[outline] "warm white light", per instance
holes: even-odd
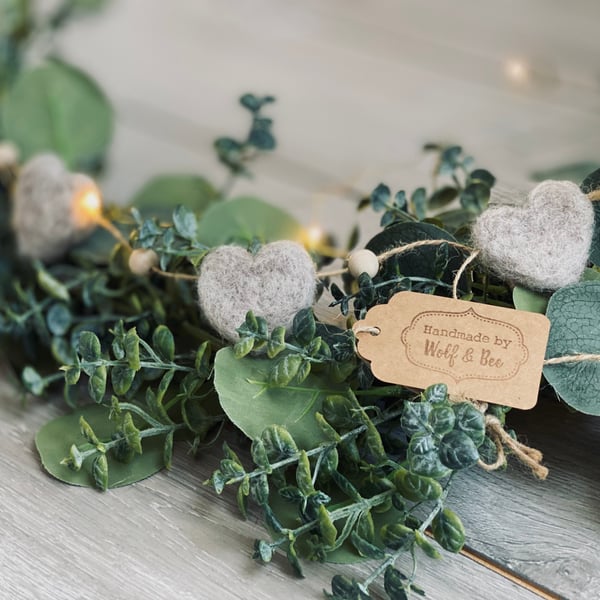
[[[508,79],[517,84],[525,84],[530,78],[530,69],[526,62],[518,59],[508,59],[505,64],[505,73]]]
[[[102,209],[102,202],[98,188],[93,182],[86,182],[76,188],[74,200],[72,206],[74,220],[78,228],[86,228],[98,222],[101,217]]]
[[[303,241],[304,245],[311,249],[316,249],[322,242],[324,238],[325,234],[323,230],[320,226],[316,224],[312,224],[304,230],[303,235]]]

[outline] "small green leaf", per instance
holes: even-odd
[[[408,600],[408,596],[405,587],[406,578],[396,569],[391,565],[386,568],[384,575],[384,588],[390,600]]]
[[[419,531],[415,531],[415,540],[417,544],[423,551],[427,556],[433,559],[440,559],[441,555],[432,543],[428,541],[426,537]]]
[[[441,497],[443,490],[442,486],[435,479],[412,473],[404,469],[398,469],[394,474],[393,481],[398,491],[407,499],[416,502],[435,500]]]
[[[545,314],[548,303],[548,297],[544,295],[516,285],[513,290],[513,302],[517,310],[527,311],[536,313]]]
[[[305,308],[298,312],[293,319],[292,332],[294,337],[300,346],[306,346],[312,341],[316,333],[316,324],[312,308]]]
[[[426,433],[430,431],[429,422],[429,414],[432,408],[430,404],[422,402],[407,402],[404,403],[401,419],[401,425],[406,434],[410,436],[419,433]]]
[[[124,341],[124,347],[127,361],[131,369],[136,372],[140,370],[141,366],[140,361],[140,341],[135,327],[127,331]]]
[[[465,532],[463,524],[457,515],[451,510],[446,508],[435,517],[432,523],[432,532],[436,541],[446,550],[455,553],[460,552],[464,545],[465,541]]]
[[[361,537],[356,531],[352,531],[350,538],[352,544],[356,549],[360,556],[364,557],[364,558],[380,560],[384,558],[385,554],[383,550],[377,546]]]
[[[233,346],[233,351],[236,359],[240,359],[246,356],[253,350],[255,341],[253,337],[244,337]]]
[[[432,404],[436,404],[447,400],[448,393],[448,389],[446,384],[434,384],[425,389],[422,395],[424,400]]]
[[[108,463],[107,458],[105,454],[101,453],[94,459],[92,467],[92,472],[94,479],[96,487],[105,492],[108,488]]]
[[[180,204],[173,212],[173,223],[176,230],[180,236],[189,240],[195,240],[197,236],[198,226],[198,222],[196,217],[190,209]]]
[[[285,349],[285,338],[286,330],[284,326],[277,326],[271,333],[269,341],[267,345],[267,356],[272,359]]]
[[[473,442],[476,447],[479,447],[485,438],[485,416],[473,404],[466,402],[454,404],[453,408],[456,416],[456,422],[455,427],[460,431],[464,432]]]
[[[122,429],[126,441],[129,447],[137,454],[142,454],[142,449],[140,431],[134,424],[132,415],[130,412],[126,412],[123,418]]]
[[[380,534],[383,544],[393,550],[407,549],[414,540],[416,531],[400,523],[393,523],[391,524],[385,524],[381,529]]]
[[[256,466],[262,469],[269,474],[271,473],[271,468],[269,458],[265,446],[263,442],[260,438],[256,438],[252,441],[251,448],[251,455],[254,462]]]
[[[53,335],[58,336],[63,336],[69,329],[73,320],[73,316],[67,305],[63,303],[56,303],[51,306],[46,316],[46,320],[48,328]]]
[[[289,354],[280,358],[275,364],[271,372],[271,382],[280,387],[286,386],[295,378],[302,363],[302,358],[295,354]]]
[[[310,494],[316,492],[312,482],[312,477],[310,463],[305,451],[303,450],[299,453],[296,471],[296,480],[298,487],[304,495],[308,496]]]
[[[272,560],[273,552],[272,546],[268,542],[264,540],[255,540],[254,549],[254,559],[260,559],[263,563],[268,563]]]
[[[100,404],[104,397],[106,391],[107,379],[107,369],[105,365],[100,365],[94,369],[94,370],[88,381],[88,391],[91,397],[96,403]]]
[[[170,363],[174,360],[175,352],[175,344],[173,334],[167,326],[163,325],[159,325],[154,331],[152,338],[152,346],[160,358],[165,362]]]
[[[264,430],[260,438],[263,444],[270,462],[272,463],[277,461],[294,455],[298,452],[298,448],[292,437],[286,429],[279,425],[271,425]]]
[[[80,431],[84,438],[91,444],[95,446],[101,446],[100,442],[89,423],[85,419],[83,416],[80,416],[79,423],[80,427]]]
[[[389,202],[391,197],[391,192],[389,187],[385,184],[381,183],[373,190],[370,197],[371,203],[373,210],[378,211],[384,210]]]
[[[37,396],[39,396],[43,394],[46,388],[46,383],[39,373],[31,366],[26,366],[21,373],[21,379],[26,389],[31,393]]]
[[[429,423],[434,433],[438,435],[444,435],[453,430],[456,420],[456,416],[454,411],[451,406],[439,404],[433,406],[428,416]]]
[[[252,498],[259,506],[263,507],[267,505],[269,501],[269,485],[267,476],[263,473],[258,476],[253,478],[250,483],[250,494]]]
[[[46,271],[43,267],[39,266],[37,269],[37,281],[41,288],[51,297],[64,302],[70,302],[70,294],[66,286],[60,282]]]
[[[88,331],[84,331],[79,335],[78,350],[84,361],[89,362],[95,362],[101,359],[101,347],[99,339],[93,332]]]
[[[324,505],[320,503],[318,510],[318,518],[320,534],[326,546],[333,546],[337,538],[337,530],[330,517],[329,513]]]
[[[474,442],[467,434],[462,431],[454,430],[443,437],[440,443],[439,454],[441,462],[449,468],[453,470],[458,470],[467,468],[476,464],[479,459],[479,454]]]
[[[115,394],[119,396],[125,395],[130,389],[135,377],[135,371],[126,366],[117,365],[111,368],[111,383]]]

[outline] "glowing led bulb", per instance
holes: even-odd
[[[77,228],[81,229],[85,229],[98,222],[101,216],[102,210],[102,202],[100,193],[94,181],[86,175],[78,174],[73,175],[74,193],[72,207],[72,213],[74,222]]]
[[[527,83],[530,79],[530,69],[527,63],[519,59],[510,59],[506,61],[504,70],[508,79],[517,84],[522,84]]]

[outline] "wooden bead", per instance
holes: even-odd
[[[138,248],[132,251],[128,262],[131,272],[140,276],[148,275],[153,268],[157,266],[159,262],[159,258],[155,250]]]
[[[370,277],[374,277],[377,273],[379,269],[379,262],[377,256],[371,251],[366,249],[362,249],[352,253],[348,260],[348,269],[352,276],[356,278],[363,273],[367,273]]]

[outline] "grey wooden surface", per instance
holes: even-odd
[[[256,164],[257,178],[238,183],[235,192],[256,194],[291,210],[305,225],[317,221],[343,238],[357,217],[349,207],[349,188],[368,191],[383,179],[395,188],[411,189],[428,181],[432,161],[419,152],[424,141],[459,142],[505,183],[522,185],[534,170],[600,158],[600,73],[597,62],[600,4],[595,0],[572,3],[543,0],[509,0],[493,4],[479,1],[357,0],[114,0],[105,15],[73,24],[58,41],[64,57],[94,74],[115,104],[118,120],[108,173],[101,183],[107,198],[124,202],[149,176],[162,172],[206,173],[217,185],[225,178],[210,149],[215,136],[243,134],[247,122],[235,99],[245,91],[276,94],[278,102],[272,109],[280,145],[276,155]],[[0,394],[0,596],[1,600],[107,598],[318,598],[335,570],[332,566],[309,565],[307,580],[294,580],[283,560],[263,569],[250,560],[252,540],[262,532],[257,523],[239,521],[230,497],[218,501],[201,483],[216,465],[218,449],[195,462],[180,449],[173,471],[107,494],[67,487],[45,476],[32,448],[35,429],[62,410],[55,404],[34,403],[25,411],[5,381]],[[552,406],[516,417],[514,427],[545,452],[552,473],[546,483],[536,482],[517,467],[498,474],[471,473],[457,481],[452,498],[467,526],[471,548],[563,598],[590,600],[599,597],[598,447],[599,420],[565,413]],[[422,562],[419,581],[433,600],[524,600],[538,597],[466,557],[446,555],[441,563]],[[507,63],[521,59],[532,74],[523,84],[506,77]],[[365,236],[376,227],[377,217],[363,213],[360,223]]]
[[[71,487],[50,478],[41,469],[33,444],[34,433],[43,423],[61,412],[55,404],[35,401],[24,411],[14,390],[4,385],[0,395],[0,599],[5,600],[79,600],[98,597],[114,600],[210,599],[238,600],[281,598],[318,599],[339,568],[329,565],[307,564],[305,580],[295,579],[283,558],[265,567],[251,561],[253,539],[265,535],[259,523],[241,521],[231,495],[218,498],[202,483],[218,465],[220,449],[211,450],[196,461],[185,454],[185,447],[178,447],[172,472],[159,474],[135,485],[102,494],[93,490]],[[425,588],[431,600],[497,599],[532,600],[537,596],[462,556],[446,555],[442,561],[420,560],[418,583]],[[366,567],[362,565],[357,572],[367,574]]]

